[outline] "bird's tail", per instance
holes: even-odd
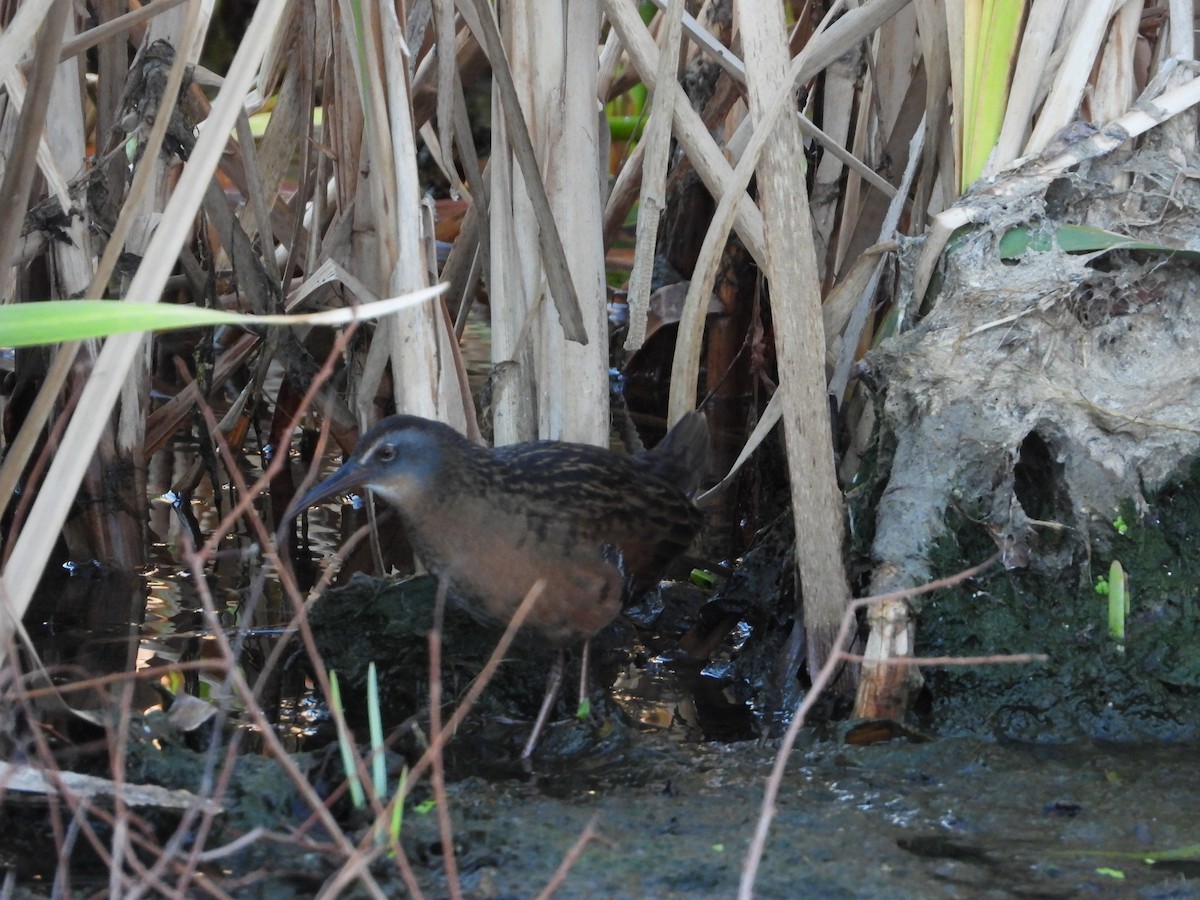
[[[691,497],[699,487],[707,469],[709,449],[707,421],[702,413],[693,410],[682,417],[652,449],[643,452],[638,456],[648,464],[653,474],[679,488]]]

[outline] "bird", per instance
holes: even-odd
[[[343,466],[289,505],[284,522],[323,500],[365,488],[396,511],[414,551],[425,567],[444,583],[450,598],[483,624],[503,629],[538,580],[545,584],[522,626],[557,652],[543,704],[520,759],[529,759],[561,686],[565,647],[586,642],[613,621],[625,606],[655,586],[669,565],[686,550],[703,526],[703,515],[691,500],[707,465],[708,429],[703,414],[692,411],[681,418],[655,447],[631,455],[587,444],[545,440],[488,448],[472,442],[445,423],[403,413],[384,418],[364,434]],[[581,696],[586,694],[586,674],[581,677]]]

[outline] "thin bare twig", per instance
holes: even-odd
[[[295,765],[260,706],[254,700],[253,693],[243,674],[236,666],[231,666],[225,687],[237,695],[246,705],[246,713],[255,726],[267,750],[284,772],[305,802],[320,816],[322,823],[340,850],[348,855],[354,855],[354,847],[303,773]],[[203,605],[203,611],[219,650],[228,659],[234,659],[233,648],[221,625],[204,573],[204,567],[208,557],[204,551],[186,550],[185,556],[196,579],[197,593]],[[363,887],[370,895],[384,900],[385,894],[369,871],[359,871],[357,875]]]
[[[395,795],[382,814],[390,816],[394,803],[403,803],[420,777],[432,764],[434,753],[441,753],[441,748],[465,718],[505,657],[520,628],[545,588],[545,580],[539,579],[529,591],[515,612],[480,674],[473,682],[446,725],[432,737],[430,745],[410,771],[406,792]],[[360,842],[360,850],[366,851],[345,862],[341,870],[323,886],[322,896],[336,896],[382,851],[378,848],[367,850],[368,838]],[[385,823],[381,820],[377,820],[368,834]]]
[[[442,857],[448,891],[453,900],[460,900],[462,894],[454,845],[453,824],[450,816],[449,799],[446,789],[443,748],[444,744],[441,717],[442,689],[441,672],[441,656],[444,615],[448,581],[439,580],[434,610],[434,620],[428,636],[430,685],[429,689],[430,727],[435,739],[429,749],[432,762],[431,780],[436,806],[442,846]]]
[[[563,858],[554,874],[543,890],[537,896],[537,900],[547,900],[561,887],[570,871],[581,856],[587,844],[597,837],[596,825],[599,818],[598,814],[591,817],[584,829]]]
[[[761,860],[788,758],[808,714],[847,657],[846,650],[855,625],[858,610],[876,604],[920,595],[961,583],[991,567],[1001,557],[998,552],[979,565],[956,574],[921,586],[855,600],[847,606],[832,646],[833,650],[794,714],[783,739],[765,788],[759,819],[750,845],[744,858],[738,897],[742,900],[751,900],[758,867]]]
[[[895,657],[884,660],[871,660],[883,665],[900,666],[967,666],[1005,664],[1026,664],[1049,661],[1049,655],[1040,653],[991,655],[962,657]],[[844,662],[861,663],[866,661],[866,656],[842,653],[841,658]]]

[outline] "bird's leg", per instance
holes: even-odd
[[[532,731],[520,755],[522,762],[530,759],[548,719],[562,685],[564,670],[564,651],[560,649],[557,653],[556,658],[547,680],[546,692]]]

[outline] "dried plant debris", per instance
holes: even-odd
[[[1086,561],[1092,525],[1110,520],[1119,502],[1159,485],[1186,466],[1200,447],[1196,385],[1200,378],[1200,360],[1192,350],[1200,333],[1200,270],[1189,250],[1200,246],[1200,193],[1190,175],[1195,161],[1163,171],[1164,157],[1150,149],[1151,156],[1094,161],[1053,184],[1054,204],[1044,195],[1006,201],[987,222],[951,242],[932,309],[914,330],[889,340],[867,358],[874,382],[885,386],[884,420],[894,455],[888,486],[881,499],[874,548],[876,589],[925,581],[930,574],[929,555],[951,507],[995,533],[1011,564],[1050,568]],[[1070,253],[1053,238],[1013,259],[998,250],[1002,238],[1017,226],[1052,238],[1065,225],[1112,230],[1142,243]],[[1052,532],[1066,541],[1045,540]]]

